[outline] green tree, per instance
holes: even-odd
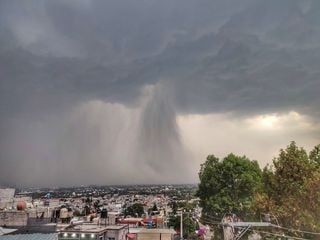
[[[178,205],[176,201],[171,201],[169,204],[170,208],[171,207],[173,215],[174,213],[175,215],[178,209]]]
[[[129,215],[135,217],[141,217],[144,213],[144,209],[142,204],[140,203],[134,203],[134,204],[126,208],[124,212],[124,215],[127,216]]]
[[[261,175],[262,173],[257,161],[252,161],[244,156],[240,157],[233,154],[230,154],[221,161],[213,155],[208,156],[206,161],[201,167],[199,174],[200,181],[197,194],[200,198],[200,204],[203,209],[203,215],[218,216],[223,216],[224,213],[228,212],[232,212],[243,218],[250,216],[253,212],[254,194],[261,182]]]
[[[158,209],[156,204],[155,202],[152,208],[152,211],[158,211]]]
[[[155,215],[159,213],[156,203],[154,203],[153,207],[149,208],[148,210],[148,214],[151,215]]]
[[[274,195],[276,202],[280,204],[286,196],[294,194],[301,190],[303,186],[306,179],[310,177],[313,171],[313,167],[310,161],[306,152],[303,148],[298,147],[294,141],[285,149],[281,149],[278,157],[273,160],[274,170],[275,168],[274,177],[274,184],[273,182]]]
[[[320,231],[320,225],[318,221],[320,217],[319,209],[320,203],[320,170],[316,166],[317,147],[312,151],[309,156],[303,148],[297,146],[295,142],[291,142],[289,146],[285,149],[281,149],[278,157],[273,160],[273,166],[265,168],[263,172],[263,186],[256,195],[256,204],[258,212],[267,212],[277,217],[281,225],[291,228],[313,231]],[[303,237],[312,238],[306,235]],[[299,235],[296,231],[294,235]],[[293,234],[289,232],[288,234]]]
[[[176,215],[177,214],[173,214],[169,216],[168,222],[168,226],[171,227],[176,230],[180,230],[180,216]]]
[[[310,151],[309,157],[312,162],[316,164],[317,167],[320,167],[320,144],[318,145],[316,145],[311,152]]]
[[[183,215],[183,235],[184,239],[188,239],[196,237],[195,236],[195,232],[198,227],[196,221],[193,220],[189,212],[184,212]],[[180,226],[181,218],[180,214],[178,215],[170,215],[169,218],[168,225],[169,227],[173,227],[176,231],[180,231]]]

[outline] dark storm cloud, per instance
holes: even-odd
[[[314,117],[319,116],[320,63],[320,34],[319,23],[320,5],[318,0],[299,1],[295,0],[189,0],[89,1],[82,0],[54,1],[11,1],[0,2],[0,120],[1,180],[5,183],[32,184],[48,176],[49,180],[43,184],[104,183],[103,166],[110,177],[107,181],[124,183],[132,179],[136,182],[149,181],[159,171],[168,173],[163,181],[181,181],[182,178],[173,178],[173,168],[185,163],[180,159],[187,159],[175,121],[176,114],[224,112],[233,112],[238,115],[295,110]],[[87,121],[81,109],[71,118],[75,108],[96,109],[96,105],[84,105],[93,101],[107,102],[105,114],[91,113],[94,118]],[[131,170],[139,162],[146,180]],[[76,165],[80,175],[67,177]],[[155,86],[144,98],[144,90],[150,86]],[[108,166],[119,169],[119,174],[113,174]],[[123,114],[136,108],[139,113]],[[114,148],[123,143],[126,150]],[[49,174],[44,173],[46,169],[57,169]],[[103,135],[100,128],[104,123],[106,128]],[[132,116],[136,118],[133,123],[127,122]],[[130,124],[128,132],[121,131]],[[118,140],[112,142],[106,135]],[[62,164],[64,171],[58,170]],[[38,173],[31,176],[32,170]],[[86,178],[84,172],[90,173]]]

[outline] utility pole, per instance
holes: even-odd
[[[182,240],[183,238],[183,209],[181,212],[181,217],[180,222],[181,220],[180,225],[180,239]]]

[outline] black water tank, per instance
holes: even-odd
[[[107,209],[103,208],[101,211],[101,216],[99,216],[103,219],[106,219],[108,217],[108,213]]]

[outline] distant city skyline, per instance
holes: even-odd
[[[0,186],[62,186],[173,183],[197,183],[199,170],[207,155],[214,154],[221,158],[232,152],[258,161],[262,167],[278,155],[280,148],[285,148],[292,140],[309,151],[320,142],[320,73],[319,69],[320,55],[320,5],[318,0],[241,0],[175,0],[99,1],[88,0],[28,1],[5,0],[0,2]]]

